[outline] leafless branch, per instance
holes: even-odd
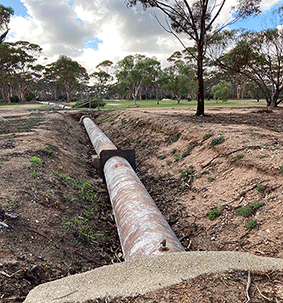
[[[267,298],[269,297],[267,297],[263,295],[257,285],[256,287],[260,295],[266,300],[271,302],[274,300]]]
[[[248,271],[248,279],[247,283],[246,290],[247,301],[244,303],[249,303],[250,301],[249,290],[251,283],[251,273],[252,272]]]

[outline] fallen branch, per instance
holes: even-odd
[[[23,271],[22,269],[21,269],[16,272],[10,275],[7,273],[3,271],[0,272],[0,274],[6,277],[11,278],[16,277],[14,276]]]

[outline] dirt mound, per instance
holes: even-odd
[[[263,256],[282,257],[283,173],[283,139],[281,133],[283,124],[282,109],[267,111],[251,108],[226,110],[220,108],[209,111],[206,117],[196,117],[188,111],[150,110],[115,111],[96,113],[94,118],[101,128],[119,149],[136,149],[138,175],[186,249],[191,250],[232,250],[243,251]],[[94,152],[85,131],[78,121],[82,113],[36,113],[21,116],[13,114],[7,123],[0,121],[0,167],[1,171],[0,216],[0,302],[21,302],[32,288],[40,283],[107,264],[123,260],[110,204],[105,185],[91,162],[91,156]],[[151,294],[152,301],[159,298],[166,302],[177,302],[174,297],[163,298],[165,293]],[[224,277],[203,277],[204,284],[211,280],[221,281]],[[198,279],[200,293],[204,292],[204,285]],[[179,289],[186,288],[183,284]]]

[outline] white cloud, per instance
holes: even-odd
[[[143,10],[141,6],[137,6],[132,8],[127,8],[123,0],[97,0],[95,1],[84,0],[20,0],[27,8],[28,14],[25,18],[16,16],[12,18],[10,35],[8,41],[25,40],[30,42],[39,44],[43,49],[43,56],[49,58],[49,60],[56,60],[58,56],[64,54],[71,57],[87,68],[89,72],[93,71],[96,65],[105,60],[110,60],[115,63],[124,57],[129,54],[141,53],[151,57],[155,56],[165,64],[167,59],[175,50],[182,49],[180,44],[175,37],[164,31],[153,16],[151,10]],[[229,14],[229,8],[237,0],[229,0],[221,16],[220,22],[224,22]],[[93,40],[99,39],[103,42],[97,45],[97,50],[90,48],[84,41]],[[264,0],[262,3],[262,9],[268,9],[280,0]],[[161,22],[165,22],[162,13],[156,12]],[[187,44],[191,43],[186,41]]]

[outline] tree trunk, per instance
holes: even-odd
[[[21,90],[20,93],[20,97],[22,102],[26,101],[25,100],[25,96],[23,90]]]
[[[204,90],[203,71],[203,48],[202,41],[198,41],[197,50],[198,54],[197,59],[197,71],[198,85],[197,104],[197,110],[196,114],[197,116],[204,115]]]
[[[70,95],[68,90],[66,91],[67,99],[68,104],[70,100]]]

